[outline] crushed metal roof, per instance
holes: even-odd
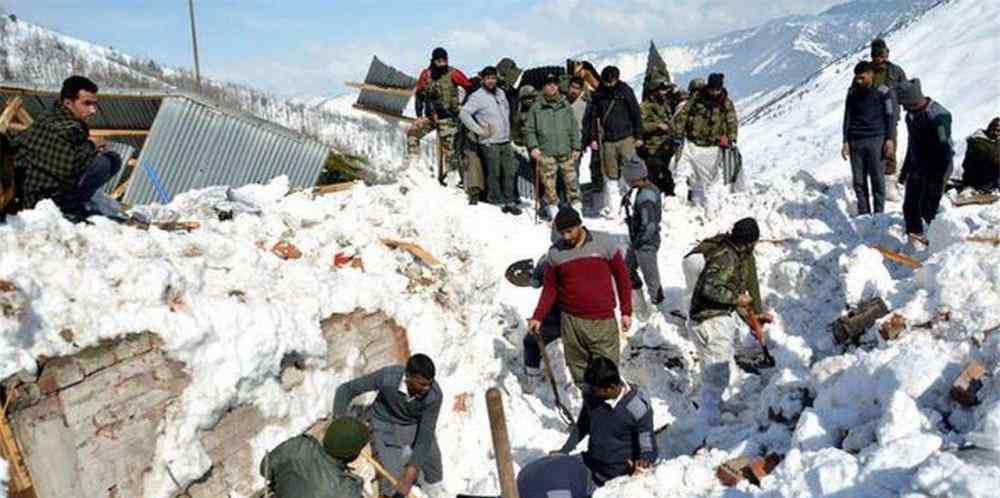
[[[364,84],[406,90],[413,90],[416,86],[418,80],[384,63],[376,55],[372,61],[365,79]],[[362,89],[359,95],[356,105],[362,108],[398,116],[402,116],[412,97],[370,90]]]

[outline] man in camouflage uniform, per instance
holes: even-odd
[[[671,105],[671,97],[676,95],[675,88],[666,80],[661,79],[652,81],[649,96],[641,105],[643,136],[643,147],[640,151],[649,170],[649,179],[665,195],[674,196],[674,180],[669,166],[674,155],[677,142],[673,126],[673,109]]]
[[[13,142],[16,149],[15,166],[24,176],[21,198],[23,208],[30,209],[43,199],[50,198],[68,218],[75,220],[85,218],[88,213],[88,201],[121,169],[122,159],[118,154],[107,149],[105,142],[99,137],[91,137],[87,123],[97,112],[97,85],[82,76],[72,76],[64,81],[59,99],[47,113],[25,131],[15,136]]]
[[[692,295],[688,324],[689,336],[695,344],[701,360],[702,382],[699,397],[699,416],[710,426],[721,425],[721,401],[724,390],[729,386],[731,373],[735,367],[734,360],[735,351],[748,330],[748,309],[757,314],[762,323],[772,322],[773,316],[763,313],[753,247],[759,239],[759,228],[754,218],[744,218],[736,223],[730,233],[718,235],[702,242],[685,257],[685,272],[692,257],[703,260],[692,265],[702,267]]]
[[[873,87],[877,88],[884,86],[892,90],[894,98],[898,92],[899,84],[908,80],[905,71],[899,66],[889,61],[889,50],[886,43],[883,39],[874,39],[871,44],[871,58],[874,69]],[[891,152],[884,156],[886,183],[886,197],[890,200],[897,202],[901,199],[897,185],[898,169],[896,157],[896,144],[895,140],[892,144]],[[897,122],[902,113],[897,110],[896,115]]]
[[[349,464],[356,459],[370,440],[369,430],[359,419],[344,417],[333,421],[328,427],[322,442],[307,434],[296,436],[284,442],[266,454],[260,464],[259,470],[276,498],[363,498],[363,480],[353,473]]]
[[[438,180],[443,183],[445,173],[459,168],[454,151],[454,144],[458,129],[458,116],[463,98],[459,91],[468,92],[473,84],[461,71],[448,65],[448,55],[445,49],[438,47],[433,50],[431,64],[420,73],[415,91],[415,111],[417,119],[407,131],[407,151],[409,156],[413,157],[419,154],[419,143],[422,138],[432,131],[436,131],[444,160],[445,166]]]
[[[686,140],[682,160],[692,173],[691,194],[693,202],[697,205],[705,207],[709,198],[707,191],[721,185],[729,185],[735,182],[736,178],[725,178],[722,159],[724,152],[736,143],[738,130],[738,119],[733,103],[728,97],[724,84],[724,76],[718,72],[709,76],[707,86],[691,97],[678,114],[675,121],[675,128]]]
[[[542,98],[537,101],[529,112],[524,128],[526,145],[541,174],[549,219],[555,218],[558,202],[556,187],[556,175],[561,174],[565,187],[569,203],[579,212],[581,205],[581,197],[575,167],[576,162],[580,156],[581,143],[580,136],[573,111],[567,99],[559,91],[559,77],[550,73],[546,78]]]

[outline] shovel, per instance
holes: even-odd
[[[575,420],[570,411],[562,402],[559,390],[556,383],[550,359],[546,349],[544,341],[539,334],[533,334],[540,350],[543,359],[545,371],[550,383],[554,395],[555,403],[564,422],[571,426],[575,425]]]

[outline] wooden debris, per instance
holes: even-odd
[[[770,454],[764,457],[757,457],[753,458],[745,457],[740,457],[726,461],[717,468],[716,475],[722,484],[730,487],[735,486],[744,479],[748,480],[753,484],[759,486],[761,481],[774,470],[782,460],[782,456],[775,454]]]
[[[972,205],[989,205],[995,203],[1000,200],[1000,196],[990,193],[979,193],[966,196],[962,196],[956,199],[952,204],[957,207]]]
[[[922,267],[922,263],[914,258],[899,253],[891,250],[883,246],[876,246],[875,249],[879,251],[885,258],[911,268],[914,269],[918,269]]]
[[[454,397],[453,408],[453,412],[457,413],[464,414],[468,413],[469,403],[473,394],[465,392],[467,393],[460,393]]]
[[[30,475],[12,428],[7,418],[7,408],[11,405],[15,395],[16,389],[6,389],[7,398],[0,411],[0,455],[9,465],[10,478],[9,489],[11,496],[16,496],[20,493],[33,487]]]
[[[883,322],[879,329],[881,337],[886,341],[895,340],[906,330],[906,319],[901,315],[897,314],[893,314],[889,320]]]
[[[341,268],[350,267],[364,272],[364,265],[362,259],[358,256],[347,256],[344,252],[339,252],[334,257],[334,268]]]
[[[0,292],[13,292],[17,290],[17,286],[12,282],[5,280],[0,280]]]
[[[302,253],[296,246],[285,240],[281,240],[272,247],[271,252],[283,260],[292,260],[302,258]]]
[[[381,239],[382,243],[391,249],[397,249],[404,250],[420,260],[429,267],[433,269],[443,268],[445,266],[440,261],[418,244],[391,239]]]
[[[974,406],[979,403],[977,395],[983,384],[982,381],[987,372],[985,367],[981,362],[974,360],[965,367],[963,371],[954,382],[950,391],[951,396],[955,401],[964,406],[969,407]]]
[[[856,309],[852,310],[845,316],[839,318],[829,326],[838,343],[845,343],[858,338],[870,327],[878,320],[885,316],[890,312],[885,302],[879,297],[860,303]]]
[[[347,182],[318,186],[313,189],[313,194],[320,196],[349,190],[355,187],[358,182],[353,181]]]
[[[983,244],[987,244],[995,246],[1000,246],[1000,236],[995,237],[970,237],[966,239],[966,242],[976,243]]]

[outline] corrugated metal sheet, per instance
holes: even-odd
[[[108,182],[103,189],[106,194],[111,194],[115,187],[121,180],[127,169],[126,164],[128,160],[138,153],[138,149],[132,145],[115,140],[107,142],[110,150],[117,152],[122,159],[123,162],[122,167],[117,175]]]
[[[411,90],[416,87],[416,79],[380,61],[376,56],[373,59],[364,82],[368,84],[400,89]],[[357,106],[399,116],[403,114],[411,98],[403,96],[368,90],[362,90],[357,101]]]
[[[330,151],[323,144],[263,121],[230,114],[183,96],[172,96],[164,100],[139,159],[139,164],[129,184],[124,201],[133,205],[164,201],[156,183],[171,196],[190,190],[217,185],[237,186],[268,181],[280,175],[287,175],[293,188],[313,186]]]

